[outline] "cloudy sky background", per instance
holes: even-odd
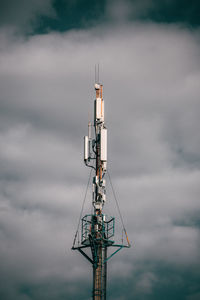
[[[0,2],[0,191],[0,298],[6,300],[32,300],[91,299],[91,286],[92,273],[90,264],[79,254],[71,250],[88,177],[89,171],[83,164],[83,136],[87,134],[88,114],[92,117],[94,93],[94,65],[100,62],[100,80],[103,84],[107,124],[109,137],[109,169],[127,229],[132,248],[119,252],[108,264],[108,296],[110,300],[118,299],[155,300],[159,299],[196,300],[200,298],[200,257],[199,253],[200,239],[199,231],[200,221],[200,139],[199,130],[200,108],[200,29],[200,7],[198,1],[159,1],[153,0],[127,1],[82,1],[78,0],[10,1]],[[109,186],[105,211],[116,216],[117,222],[121,224]],[[91,196],[89,191],[84,212],[91,211]]]

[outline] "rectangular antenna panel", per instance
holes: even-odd
[[[101,119],[101,98],[97,98],[95,102],[96,102],[96,119]]]
[[[89,147],[88,137],[89,136],[84,136],[84,160],[87,160],[89,155],[89,148],[88,145]]]
[[[104,103],[103,99],[99,98],[98,97],[95,101],[95,119],[98,120],[104,121]]]
[[[104,101],[102,98],[101,109],[101,121],[104,121]]]
[[[101,132],[100,145],[101,149],[100,147],[101,151],[100,152],[100,157],[101,161],[107,161],[107,129],[105,128],[101,128]]]

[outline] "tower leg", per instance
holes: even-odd
[[[103,262],[106,260],[107,256],[107,247],[105,247],[99,246],[98,251],[98,257],[99,259],[98,264],[96,269],[93,265],[93,300],[106,300],[106,292],[107,270],[107,262]]]

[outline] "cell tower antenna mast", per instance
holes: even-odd
[[[94,138],[92,138],[92,125],[89,121],[88,128],[88,135],[84,137],[84,161],[86,166],[90,167],[94,170],[94,174],[92,188],[92,195],[93,213],[85,215],[81,220],[81,226],[80,230],[81,234],[81,241],[77,240],[79,229],[79,224],[75,237],[72,249],[77,250],[92,264],[93,270],[93,283],[92,300],[106,300],[107,262],[111,257],[124,247],[129,248],[130,245],[125,228],[123,227],[126,236],[127,244],[118,244],[114,242],[115,224],[115,217],[109,217],[103,213],[103,209],[106,199],[106,182],[105,177],[107,170],[107,129],[105,125],[104,114],[103,85],[99,83],[99,66],[95,67],[95,88],[96,98],[94,101]],[[112,248],[112,252],[108,256],[108,248]],[[86,251],[88,247],[91,251],[89,255]]]

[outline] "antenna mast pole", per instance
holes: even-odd
[[[107,267],[107,246],[104,241],[104,232],[102,231],[103,219],[104,217],[102,211],[106,198],[106,192],[105,181],[104,177],[106,172],[107,160],[107,130],[104,123],[104,109],[103,90],[103,86],[96,83],[95,86],[96,94],[94,114],[95,140],[96,175],[93,179],[93,191],[94,221],[93,223],[95,235],[95,240],[98,240],[97,257],[97,261],[96,265],[93,265],[93,299],[97,300],[106,299],[106,281],[107,273],[106,275]]]
[[[88,126],[88,136],[84,136],[84,161],[87,166],[93,168],[95,171],[95,175],[93,178],[93,198],[92,196],[93,211],[93,215],[86,215],[82,218],[81,237],[81,246],[79,243],[75,246],[77,234],[76,235],[72,249],[77,250],[93,265],[93,290],[92,294],[93,300],[106,300],[107,263],[108,259],[111,257],[124,247],[129,248],[130,245],[127,237],[127,245],[117,245],[112,239],[114,236],[115,218],[104,215],[102,210],[106,200],[106,183],[105,176],[107,168],[107,129],[104,122],[104,111],[103,88],[103,84],[95,83],[96,98],[94,102],[94,138],[92,138],[91,131],[92,124],[89,121]],[[107,256],[107,247],[117,247],[108,258]],[[90,248],[92,252],[90,256],[84,251],[86,248]],[[96,65],[95,67],[95,81],[97,80],[96,75],[99,77],[99,65],[98,68],[98,75],[96,72]]]

